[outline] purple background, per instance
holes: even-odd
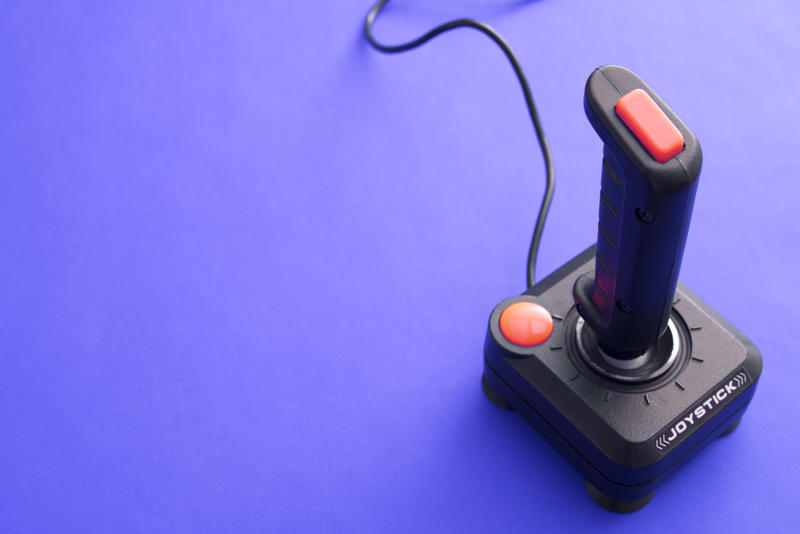
[[[716,442],[663,486],[647,508],[629,517],[604,512],[586,497],[581,477],[516,415],[500,411],[485,400],[479,386],[485,323],[494,304],[523,290],[526,247],[542,191],[543,167],[516,81],[498,49],[476,31],[453,32],[414,52],[389,58],[367,48],[360,33],[366,1],[133,2],[4,1],[0,5],[0,427],[0,532],[537,531],[564,529],[797,531],[799,494],[797,309],[799,159],[800,3],[595,1],[395,0],[376,27],[386,41],[408,38],[443,20],[468,15],[484,19],[509,39],[530,78],[558,170],[557,192],[540,253],[540,278],[595,240],[601,145],[582,112],[583,84],[594,67],[611,62],[629,67],[650,83],[698,135],[706,156],[681,278],[755,341],[766,361],[759,390],[739,431]]]

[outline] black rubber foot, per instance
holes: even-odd
[[[732,433],[738,427],[741,422],[741,417],[719,436],[720,438],[728,435]]]
[[[483,392],[486,396],[493,404],[502,409],[509,411],[513,411],[513,408],[490,386],[486,380],[485,376],[482,375],[481,383]]]
[[[629,513],[634,512],[642,508],[649,503],[655,493],[653,492],[643,498],[632,501],[620,501],[612,498],[603,493],[588,481],[584,480],[585,486],[591,498],[599,505],[605,509],[617,513]]]

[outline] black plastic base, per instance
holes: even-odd
[[[629,501],[623,501],[617,500],[603,493],[587,480],[584,480],[585,487],[589,495],[598,505],[607,510],[617,513],[631,513],[639,510],[648,504],[651,500],[655,492],[652,492],[645,497],[637,500]],[[718,436],[721,438],[727,436],[736,430],[741,422],[741,417],[722,433]],[[487,387],[491,391],[487,383],[484,387],[485,392]],[[485,379],[483,381],[485,385]]]
[[[571,288],[577,276],[594,268],[594,248],[589,248],[522,295],[498,303],[490,316],[484,354],[482,389],[495,406],[518,413],[581,473],[590,496],[603,508],[624,514],[640,509],[650,501],[658,486],[712,441],[735,430],[755,392],[762,365],[760,354],[748,339],[685,286],[679,285],[673,305],[673,319],[679,326],[681,348],[668,370],[646,382],[624,382],[599,373],[582,358],[577,342],[579,334]],[[532,347],[515,346],[505,338],[499,327],[500,316],[507,307],[522,301],[534,302],[546,308],[555,320],[551,336],[542,344]]]
[[[629,513],[634,512],[642,508],[649,503],[655,493],[653,492],[641,499],[630,501],[623,501],[617,500],[603,493],[587,480],[584,480],[585,487],[590,497],[599,505],[603,508],[612,512],[619,513]]]

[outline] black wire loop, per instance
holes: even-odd
[[[533,233],[528,254],[526,278],[527,286],[532,287],[535,282],[535,269],[539,246],[554,192],[555,182],[554,171],[551,154],[543,131],[530,87],[519,62],[507,42],[491,27],[481,22],[465,18],[457,19],[437,26],[412,41],[395,45],[386,45],[376,40],[372,31],[374,22],[389,0],[378,0],[369,11],[365,20],[364,31],[367,40],[375,49],[388,54],[404,52],[419,47],[439,35],[456,28],[465,27],[472,28],[486,35],[498,45],[510,63],[516,75],[522,90],[529,115],[533,124],[545,165],[546,177],[545,189]]]

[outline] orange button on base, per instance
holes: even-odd
[[[539,345],[545,342],[551,334],[553,329],[553,320],[549,312],[541,305],[531,302],[517,302],[507,307],[502,313],[499,320],[499,327],[504,337],[510,342],[518,346],[529,347]]]

